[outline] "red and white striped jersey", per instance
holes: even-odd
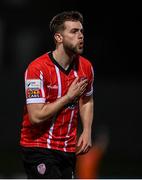
[[[69,87],[74,80],[77,76],[81,79],[82,78],[87,78],[89,83],[85,92],[82,96],[88,96],[92,95],[93,91],[93,69],[91,64],[88,60],[81,56],[79,56],[75,59],[67,70],[64,70],[57,62],[53,57],[52,51],[41,56],[35,60],[30,63],[25,73],[25,86],[26,100],[26,104],[35,103],[51,103],[55,101],[59,98],[63,96],[67,93]],[[78,102],[74,102],[67,105],[58,113],[51,118],[44,122],[38,125],[33,125],[30,121],[28,115],[27,109],[25,104],[21,133],[21,138],[20,142],[21,146],[28,147],[39,147],[59,150],[67,152],[75,152],[76,148],[77,130],[78,108]]]

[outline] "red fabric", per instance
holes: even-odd
[[[91,69],[92,67],[90,62],[86,59],[80,56],[75,60],[70,72],[66,73],[59,67],[54,62],[51,58],[48,53],[46,53],[30,63],[25,73],[25,84],[26,102],[27,104],[32,103],[50,103],[54,102],[58,98],[64,96],[67,92],[68,88],[75,78],[75,70],[77,74],[81,78],[87,77],[89,82],[87,89],[84,95],[91,95],[93,91],[92,87],[93,85],[93,74]],[[77,115],[78,111],[78,103],[74,106],[69,106],[63,109],[59,114],[43,123],[39,125],[32,125],[29,120],[26,105],[25,106],[25,111],[24,111],[22,127],[21,132],[21,136],[20,145],[27,147],[38,147],[49,148],[64,151],[71,152],[75,152],[76,140]],[[59,70],[59,74],[57,73],[57,69]]]

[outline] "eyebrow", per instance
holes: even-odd
[[[84,30],[82,27],[81,29],[79,28],[72,28],[71,31],[79,31],[80,30],[82,33]]]

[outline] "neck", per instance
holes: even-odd
[[[59,49],[61,50],[57,49],[53,51],[53,56],[55,59],[60,65],[61,66],[65,69],[69,69],[68,68],[72,62],[75,56],[76,55],[70,55],[66,54],[63,50]]]

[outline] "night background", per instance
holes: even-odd
[[[0,178],[25,178],[21,157],[19,143],[24,101],[24,72],[28,64],[33,60],[44,53],[54,49],[53,43],[48,28],[49,22],[53,16],[62,11],[67,10],[78,10],[84,15],[85,47],[83,55],[91,61],[94,67],[95,76],[94,89],[95,110],[93,128],[93,140],[95,141],[99,132],[105,135],[108,142],[104,155],[100,163],[99,170],[99,174],[98,178],[142,178],[142,134],[141,130],[142,122],[141,108],[142,98],[142,76],[141,63],[142,57],[141,53],[142,31],[142,12],[139,5],[135,3],[123,4],[116,3],[114,4],[106,4],[79,0],[53,1],[43,0],[39,1],[35,0],[0,0],[0,87],[0,98],[1,102],[0,113]]]

